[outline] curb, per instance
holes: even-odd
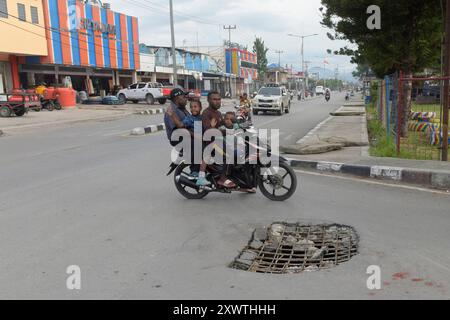
[[[137,114],[144,115],[149,115],[162,114],[166,111],[164,109],[160,108],[156,109],[149,109],[139,112],[137,112]]]
[[[347,174],[359,177],[394,181],[409,184],[418,185],[441,190],[450,190],[450,172],[433,170],[423,170],[408,168],[381,166],[359,165],[330,162],[313,161],[303,160],[288,159],[292,167],[296,168],[314,170],[322,172]]]
[[[166,127],[164,123],[156,125],[152,125],[145,127],[138,127],[132,130],[130,134],[131,135],[136,136],[154,133],[156,132],[163,131],[167,128]]]

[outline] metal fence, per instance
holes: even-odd
[[[406,78],[401,73],[387,76],[382,80],[377,82],[376,104],[378,120],[382,123],[383,127],[386,131],[386,137],[395,144],[398,157],[408,158],[422,160],[441,160],[443,157],[442,153],[444,141],[448,137],[444,133],[444,128],[448,128],[448,119],[444,125],[442,107],[443,87],[444,81],[449,80],[448,78],[438,77],[420,77]],[[406,96],[411,91],[411,109],[409,113],[404,108]],[[405,118],[407,119],[407,132],[402,132],[402,124]]]

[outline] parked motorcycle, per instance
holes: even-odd
[[[270,146],[261,146],[260,140],[257,145],[252,145],[250,141],[245,140],[245,164],[240,164],[232,165],[227,178],[231,180],[236,184],[236,188],[227,188],[218,184],[218,182],[223,174],[223,166],[214,164],[207,167],[206,178],[212,185],[205,187],[200,187],[196,186],[196,182],[191,173],[190,165],[183,161],[178,164],[172,162],[167,176],[174,174],[174,183],[179,193],[187,199],[202,199],[212,192],[228,194],[238,191],[246,190],[254,188],[259,188],[263,195],[267,198],[273,201],[284,201],[288,199],[295,193],[297,186],[297,178],[295,173],[285,158],[276,156],[271,154]],[[235,136],[246,134],[246,132],[256,134],[253,128],[243,123],[242,130],[237,130]],[[264,153],[272,160],[269,164],[263,164],[261,158]],[[250,150],[256,150],[256,154],[250,154]],[[250,160],[257,160],[256,163],[251,165]],[[278,160],[276,164],[274,160]]]

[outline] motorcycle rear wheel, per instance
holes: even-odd
[[[182,165],[178,166],[174,173],[174,182],[177,189],[180,194],[184,197],[191,200],[198,200],[203,198],[208,195],[209,192],[204,190],[195,189],[189,186],[185,185],[184,185],[179,181],[177,181],[177,177],[181,175],[181,176],[188,177],[190,173],[190,169],[188,164],[180,164]]]

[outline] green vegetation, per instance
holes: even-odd
[[[416,112],[436,112],[437,116],[435,117],[438,119],[440,119],[441,111],[441,105],[437,104],[413,104],[411,109]],[[449,116],[450,114],[450,109],[449,111]]]
[[[352,62],[359,65],[357,73],[363,75],[368,73],[368,67],[379,78],[401,71],[408,77],[427,68],[439,69],[441,61],[441,43],[444,32],[443,15],[444,10],[442,0],[410,0],[406,1],[378,0],[322,0],[323,8],[319,9],[323,12],[322,24],[333,31],[327,35],[333,40],[348,40],[358,49],[354,50],[346,47],[335,50],[335,54],[352,56]],[[412,82],[405,82],[402,102],[404,113],[401,129],[402,136],[408,136],[407,126],[409,113],[411,106]],[[381,12],[381,29],[371,30],[367,29],[367,20],[370,15],[365,12],[370,5],[379,5]]]
[[[376,107],[375,108],[376,103],[372,103],[367,109],[367,122],[370,144],[370,155],[380,157],[390,157],[421,160],[440,160],[440,151],[438,147],[429,144],[427,134],[419,132],[410,132],[407,138],[401,138],[401,147],[399,156],[397,153],[396,142],[392,136],[386,136],[386,130],[378,119]]]
[[[253,46],[253,51],[257,56],[257,63],[258,67],[259,79],[264,79],[264,76],[267,70],[267,66],[268,62],[267,57],[267,53],[270,49],[265,46],[265,43],[262,38],[256,37]]]

